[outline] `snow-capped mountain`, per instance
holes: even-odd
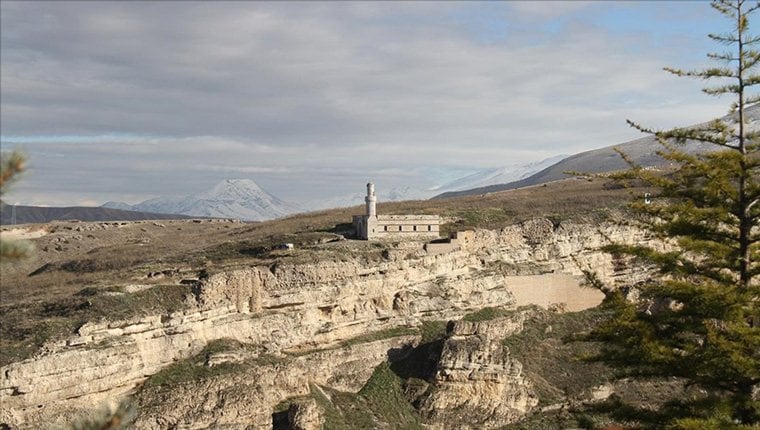
[[[522,179],[534,174],[568,157],[567,155],[559,155],[536,162],[525,164],[515,164],[502,167],[482,170],[467,176],[458,179],[433,189],[436,194],[451,191],[457,191],[482,187],[490,185],[502,184]]]
[[[135,210],[135,206],[123,202],[109,201],[101,205],[101,207],[113,209],[124,210],[133,211]]]
[[[103,205],[105,207],[157,213],[167,213],[202,217],[229,218],[258,221],[277,218],[300,211],[297,206],[283,201],[267,192],[257,185],[254,181],[247,179],[224,180],[211,190],[190,196],[182,197],[160,197],[148,200],[135,205],[118,202],[109,202]]]

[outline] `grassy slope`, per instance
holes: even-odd
[[[176,221],[125,223],[113,228],[78,232],[81,223],[58,223],[47,226],[52,233],[33,241],[38,249],[36,257],[13,266],[1,265],[0,272],[0,365],[29,356],[46,341],[67,336],[85,321],[102,318],[116,319],[156,312],[161,314],[181,307],[183,289],[176,285],[182,277],[194,278],[202,270],[217,271],[240,265],[268,265],[275,261],[304,262],[358,258],[369,264],[382,258],[383,243],[348,241],[326,246],[319,243],[331,240],[338,234],[349,234],[351,215],[361,212],[360,206],[302,214],[279,220],[249,224],[239,223]],[[380,213],[413,214],[441,214],[449,221],[444,227],[445,232],[469,226],[496,229],[536,216],[544,216],[556,220],[576,219],[590,221],[601,219],[611,210],[619,210],[630,197],[629,190],[616,189],[603,180],[578,180],[574,179],[519,190],[453,199],[383,203],[377,205]],[[150,293],[126,293],[116,298],[106,295],[133,283],[158,285],[169,284]],[[180,274],[171,279],[157,280],[146,279],[148,272],[177,269]],[[292,241],[298,245],[295,252],[283,253],[272,249],[275,244]],[[90,296],[82,296],[85,289]],[[643,190],[632,190],[637,195]]]

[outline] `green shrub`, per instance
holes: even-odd
[[[487,307],[466,315],[462,319],[463,321],[474,322],[489,321],[498,318],[510,316],[515,314],[515,311],[501,308],[491,307]]]

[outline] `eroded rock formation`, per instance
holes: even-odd
[[[420,412],[440,429],[451,428],[451,423],[457,423],[458,428],[479,429],[500,428],[519,419],[537,405],[538,401],[531,384],[522,374],[522,365],[510,356],[508,349],[501,344],[504,338],[522,330],[523,317],[520,312],[510,317],[478,322],[459,321],[450,323],[432,388],[421,404]]]
[[[125,321],[89,322],[66,341],[48,344],[38,356],[0,368],[0,421],[21,428],[36,428],[40,422],[66,421],[79,410],[88,410],[105,399],[123,398],[151,375],[170,364],[199,352],[211,340],[226,338],[261,347],[273,354],[328,348],[341,341],[371,332],[399,326],[417,327],[424,320],[457,319],[468,312],[485,307],[509,307],[534,302],[545,306],[565,302],[569,311],[594,306],[602,300],[601,292],[581,288],[584,270],[592,268],[610,285],[637,281],[636,274],[597,249],[611,240],[631,244],[645,239],[639,231],[618,226],[556,225],[547,220],[537,220],[497,231],[478,230],[467,248],[439,255],[426,256],[420,243],[405,244],[401,253],[375,265],[352,260],[309,264],[276,264],[270,267],[250,267],[213,274],[201,282],[185,311]],[[440,374],[441,398],[430,398],[431,405],[464,405],[472,411],[483,410],[504,423],[535,403],[526,383],[512,381],[519,376],[519,365],[501,350],[485,325],[469,335],[465,324],[456,326]],[[230,396],[220,403],[223,387],[209,386],[206,399],[193,399],[203,404],[194,408],[224,417],[225,426],[256,416],[261,428],[268,428],[263,417],[283,398],[302,394],[313,369],[306,373],[288,367],[260,373],[250,379],[260,385],[238,402]],[[461,402],[444,394],[468,383],[472,390],[486,391],[487,380],[490,400],[477,406],[472,399]],[[197,416],[173,405],[174,422],[200,419],[210,426],[222,422]],[[342,383],[337,376],[322,381],[338,389],[357,390],[361,383]],[[166,423],[157,418],[143,428],[164,428]],[[510,394],[517,383],[521,394]],[[468,391],[458,388],[463,400]]]

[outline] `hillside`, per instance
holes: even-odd
[[[511,182],[439,194],[433,198],[447,198],[471,195],[476,195],[537,185],[570,177],[566,172],[601,173],[622,170],[629,167],[615,149],[617,148],[629,156],[632,161],[644,167],[663,167],[668,163],[656,154],[662,147],[652,135],[628,142],[572,155],[526,178]],[[760,105],[756,105],[747,109],[747,113],[749,125],[752,129],[760,129]],[[714,148],[713,145],[690,142],[683,145],[683,150],[689,153],[699,153]]]
[[[582,268],[593,263],[610,283],[632,282],[646,273],[612,261],[597,249],[609,239],[638,240],[639,233],[606,222],[624,210],[624,203],[645,190],[623,190],[604,180],[572,179],[530,188],[455,199],[378,204],[379,213],[436,213],[445,216],[444,230],[477,229],[466,247],[440,254],[427,254],[424,241],[372,242],[352,240],[349,221],[362,207],[316,212],[253,224],[224,220],[188,220],[93,223],[64,222],[36,225],[27,234],[37,249],[35,257],[12,266],[0,266],[0,394],[3,405],[0,421],[24,429],[55,418],[62,424],[81,412],[81,407],[108,397],[130,398],[137,407],[134,428],[194,425],[212,428],[270,428],[289,414],[314,412],[330,428],[397,428],[402,423],[441,424],[450,429],[488,417],[501,426],[527,419],[544,405],[587,399],[608,373],[579,365],[569,378],[564,370],[549,368],[548,373],[524,362],[567,360],[577,347],[557,345],[559,338],[605,316],[596,312],[575,314],[601,302],[601,292],[583,287]],[[462,379],[456,384],[436,374],[436,368]],[[456,404],[461,416],[451,416],[444,404]],[[293,251],[278,248],[282,242],[294,243]],[[504,351],[509,338],[511,355],[486,351]],[[28,407],[33,403],[48,405],[41,409]]]
[[[14,223],[20,224],[46,223],[58,220],[76,220],[93,222],[98,221],[125,221],[148,220],[177,219],[189,219],[189,216],[153,213],[101,207],[49,207],[17,205],[14,209],[11,205],[1,204],[0,209],[0,224],[8,226]]]
[[[447,192],[454,192],[478,188],[507,183],[523,179],[543,170],[568,157],[567,155],[559,155],[532,163],[522,164],[514,164],[497,168],[489,169],[485,169],[464,177],[455,180],[434,189],[439,193]]]

